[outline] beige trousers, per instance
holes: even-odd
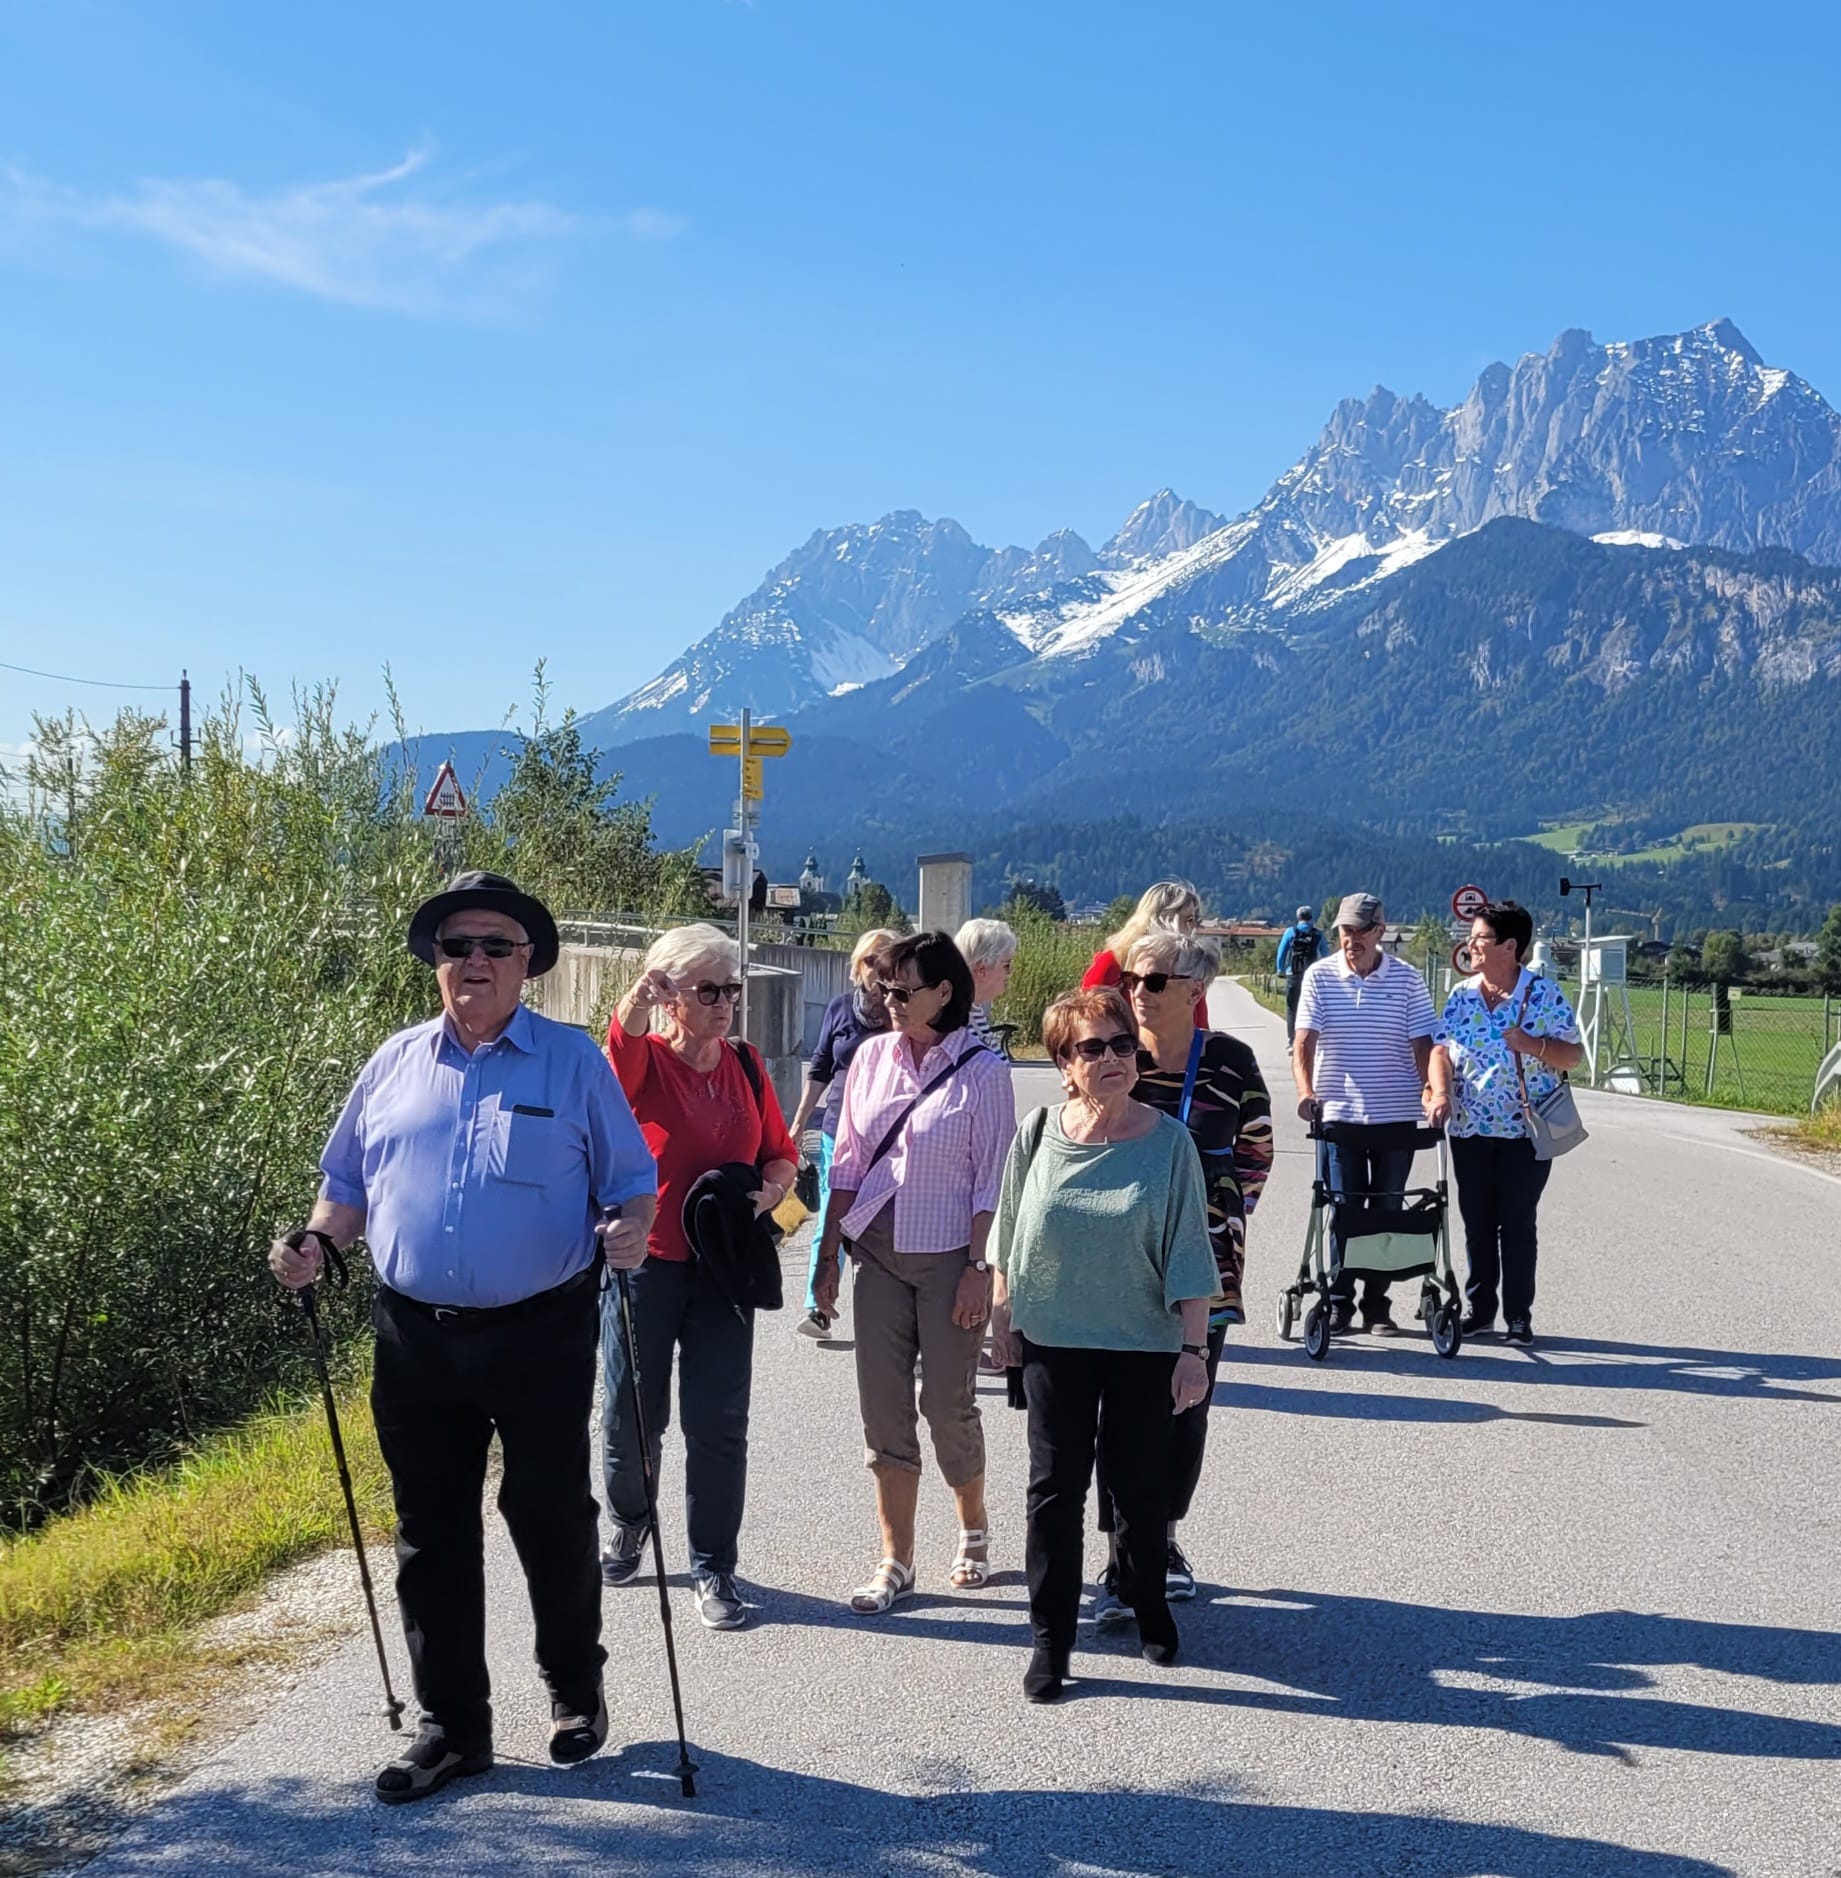
[[[920,1473],[922,1465],[917,1416],[926,1417],[940,1471],[950,1488],[964,1487],[985,1471],[984,1433],[976,1396],[976,1369],[984,1328],[960,1329],[950,1319],[956,1290],[969,1258],[969,1247],[938,1254],[905,1254],[894,1251],[891,1202],[850,1247],[855,1263],[853,1294],[855,1360],[868,1466]],[[920,1365],[917,1415],[915,1368]]]

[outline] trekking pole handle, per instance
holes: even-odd
[[[322,1276],[337,1289],[346,1287],[349,1283],[349,1268],[343,1253],[331,1237],[322,1230],[310,1227],[297,1229],[284,1236],[283,1243],[296,1251],[303,1251],[308,1241],[316,1241],[322,1254]],[[313,1288],[311,1283],[300,1292],[304,1301]]]

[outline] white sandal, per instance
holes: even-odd
[[[959,1551],[950,1568],[949,1579],[955,1589],[966,1590],[981,1588],[988,1583],[990,1574],[988,1556],[982,1560],[968,1556],[968,1547],[977,1546],[988,1550],[988,1532],[984,1529],[961,1529],[959,1536]]]
[[[879,1615],[888,1611],[896,1601],[912,1592],[915,1581],[914,1568],[892,1558],[883,1558],[877,1565],[870,1580],[850,1594],[849,1605],[855,1613],[865,1615]]]

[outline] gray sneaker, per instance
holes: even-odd
[[[1093,1595],[1092,1618],[1097,1625],[1108,1626],[1127,1622],[1134,1613],[1121,1599],[1118,1588],[1117,1565],[1107,1564]]]
[[[606,1586],[621,1586],[631,1581],[638,1573],[643,1557],[645,1530],[643,1526],[628,1526],[616,1520],[612,1528],[613,1536],[611,1542],[601,1550],[600,1560],[602,1581]]]
[[[698,1574],[694,1582],[694,1593],[700,1620],[707,1629],[726,1630],[740,1628],[746,1623],[747,1606],[738,1589],[734,1575],[730,1573]]]

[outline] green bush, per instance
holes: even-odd
[[[999,915],[1018,933],[1019,945],[1007,992],[994,1006],[993,1020],[1018,1024],[1020,1039],[1033,1045],[1040,1042],[1042,1017],[1049,1003],[1060,994],[1077,986],[1103,939],[1100,929],[1090,925],[1072,926],[1051,920],[1029,900],[1013,899],[999,909]]]
[[[29,1524],[106,1474],[168,1455],[259,1403],[276,1382],[299,1381],[306,1356],[298,1318],[266,1278],[260,1256],[276,1230],[301,1218],[317,1184],[317,1155],[359,1068],[384,1037],[438,1009],[433,977],[403,946],[408,917],[456,858],[517,873],[538,893],[637,894],[667,902],[692,890],[689,857],[652,854],[646,812],[615,807],[578,740],[540,729],[518,761],[516,845],[502,823],[475,818],[449,854],[401,787],[394,790],[365,731],[337,726],[329,692],[302,698],[294,725],[279,731],[252,685],[253,737],[233,699],[202,720],[190,775],[180,775],[163,721],[127,713],[99,734],[70,721],[38,725],[37,752],[0,814],[0,1407],[0,1526]],[[359,1294],[329,1304],[341,1329],[355,1329],[364,1305]],[[582,870],[582,855],[603,854],[605,874]]]

